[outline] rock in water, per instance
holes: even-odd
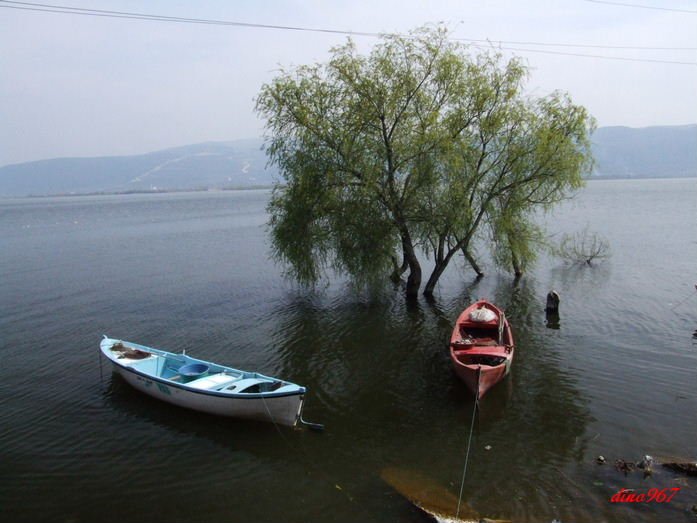
[[[458,517],[456,517],[458,502],[457,496],[431,479],[413,471],[391,467],[382,470],[380,476],[387,483],[410,502],[425,513],[439,522],[446,523],[512,523],[507,520],[495,520],[483,518],[470,506],[466,503],[461,503]]]
[[[670,463],[663,463],[662,466],[669,469],[679,473],[685,474],[689,476],[697,476],[697,463],[688,462],[684,463],[668,462]]]

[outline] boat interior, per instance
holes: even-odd
[[[497,327],[488,327],[472,326],[464,324],[466,325],[461,325],[459,330],[461,338],[461,343],[457,343],[457,345],[486,346],[494,346],[499,345],[498,339],[499,331]]]
[[[257,374],[252,372],[245,372],[197,360],[184,355],[167,354],[158,354],[128,347],[115,345],[111,350],[123,354],[119,358],[119,362],[148,375],[183,384],[191,388],[235,394],[252,394],[272,392],[289,392],[299,389],[297,385]]]
[[[477,365],[493,367],[499,366],[505,363],[506,359],[505,357],[499,356],[480,354],[473,354],[465,352],[460,352],[455,354],[455,356],[459,362],[465,365]]]

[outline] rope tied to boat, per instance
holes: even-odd
[[[327,483],[332,485],[335,490],[340,491],[347,500],[351,503],[356,504],[356,501],[352,494],[344,488],[327,472],[320,467],[314,464],[316,458],[312,456],[299,444],[291,442],[284,434],[281,428],[277,423],[268,406],[263,395],[261,398],[267,413],[277,432],[288,448],[303,456],[306,466],[313,470],[317,476],[321,478]],[[358,503],[359,510],[366,512],[364,507]]]
[[[465,460],[462,475],[458,498],[458,501],[456,513],[456,520],[459,516],[459,515],[466,474],[468,463],[475,420],[479,397],[479,384],[481,372],[481,366],[478,367],[477,374],[477,384],[474,405],[472,413],[471,422],[468,439]]]

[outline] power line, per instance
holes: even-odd
[[[5,0],[0,0],[0,8],[53,13],[126,19],[179,23],[184,23],[255,28],[336,34],[355,36],[382,37],[381,33],[318,28],[251,23],[210,19],[189,18],[129,12],[102,10],[55,5]],[[697,62],[693,62],[638,58],[632,58],[545,50],[498,46],[497,49],[514,51],[601,59],[610,60],[696,66]],[[496,41],[497,42],[521,45],[610,48],[621,49],[666,50],[695,50],[695,48],[655,48],[599,46],[526,42]],[[455,38],[451,40],[470,42],[475,47],[482,49],[490,48],[493,44],[490,40],[459,38]],[[478,44],[475,42],[489,42],[488,46]]]
[[[535,49],[530,49],[511,47],[494,47],[497,49],[513,51],[567,56],[604,59],[609,60],[634,62],[655,63],[697,66],[697,62],[689,62],[641,58],[619,57],[613,56],[587,54]],[[473,46],[482,49],[492,48],[477,44],[470,44]]]
[[[486,39],[475,39],[454,37],[452,40],[470,42],[477,42],[493,44],[499,43],[502,44],[527,45],[553,47],[583,48],[602,49],[631,50],[675,51],[696,51],[697,47],[662,47],[640,46],[601,45],[597,44],[581,44],[559,43],[538,42],[524,41],[513,41]]]
[[[163,21],[171,21],[187,23],[195,23],[276,29],[330,33],[354,36],[361,36],[380,37],[381,33],[341,30],[312,28],[225,21],[219,20],[177,17],[161,15],[151,15],[139,13],[82,8],[6,0],[0,0],[0,2],[28,6],[47,8],[52,9],[43,11],[70,14],[75,10],[75,14],[84,14],[97,16],[96,13],[106,15],[120,15],[115,17],[119,17]],[[462,38],[451,38],[457,41],[488,43],[495,42],[506,44],[582,48],[630,49],[635,50],[676,50],[695,51],[697,47],[662,47],[640,46],[618,46],[583,44],[554,43],[482,39]],[[54,11],[59,9],[67,11]]]
[[[656,10],[676,12],[684,13],[697,14],[697,10],[693,10],[674,8],[661,7],[628,3],[611,1],[607,0],[584,0],[584,1],[593,3],[636,8]]]
[[[184,23],[188,23],[229,26],[301,31],[364,36],[380,37],[380,33],[363,32],[317,28],[312,28],[242,22],[208,19],[178,17],[163,15],[153,15],[140,13],[82,8],[6,0],[0,0],[4,4],[14,4],[31,7],[8,6],[0,5],[0,7],[53,13],[72,14],[90,16],[101,16],[106,17]]]

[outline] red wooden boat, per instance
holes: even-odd
[[[465,309],[458,318],[451,337],[450,348],[450,355],[456,374],[478,398],[483,397],[486,392],[509,373],[514,353],[514,343],[510,326],[502,310],[485,300],[479,300]]]

